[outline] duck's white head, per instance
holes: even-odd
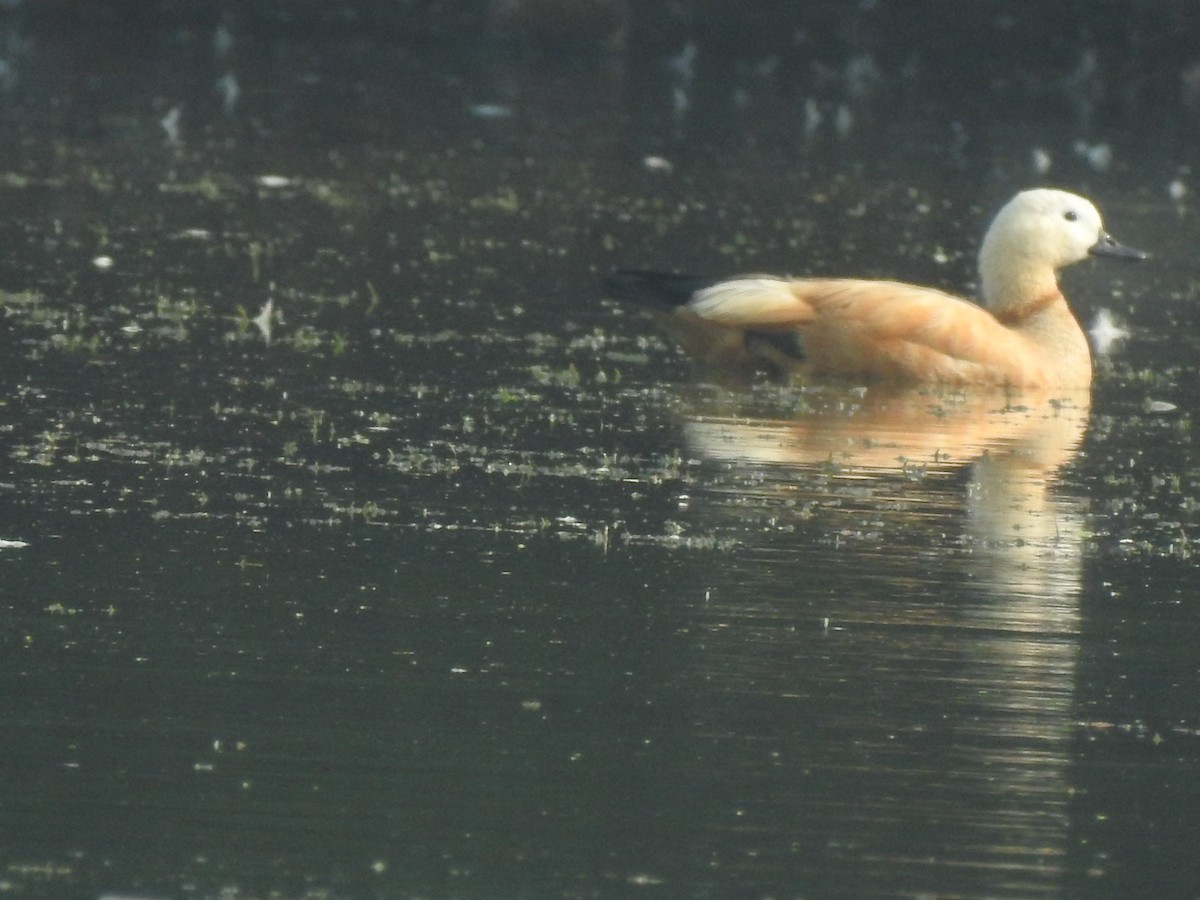
[[[1020,192],[999,211],[988,230],[981,246],[979,262],[983,299],[993,310],[1018,307],[1036,301],[1050,291],[1057,290],[1057,270],[1081,260],[1090,254],[1125,259],[1144,259],[1146,254],[1119,244],[1104,230],[1101,217],[1095,206],[1085,198],[1065,191],[1049,189],[1034,189]]]

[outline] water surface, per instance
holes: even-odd
[[[599,51],[566,62],[497,45],[421,52],[387,42],[245,37],[229,61],[214,62],[208,30],[153,31],[144,56],[115,71],[100,66],[86,35],[30,37],[3,124],[4,458],[0,511],[5,757],[0,884],[15,896],[547,897],[1188,896],[1194,893],[1198,741],[1195,589],[1195,208],[1167,191],[1183,164],[1170,134],[1044,114],[1009,97],[1019,129],[989,116],[982,96],[951,109],[919,93],[859,109],[850,136],[808,128],[802,94],[761,73],[704,75],[682,111],[676,70]],[[1155,254],[1139,269],[1086,263],[1064,277],[1084,321],[1106,307],[1132,332],[1100,366],[1091,398],[1012,398],[708,383],[639,313],[603,300],[600,278],[618,266],[894,276],[969,291],[978,236],[1008,194],[1045,179],[1096,198],[1117,237]],[[1071,149],[1076,139],[1112,143],[1116,162],[1100,172]],[[241,88],[231,110],[211,85],[229,69]],[[1044,178],[1030,167],[1037,146],[1057,161]],[[179,106],[178,135],[161,123]]]

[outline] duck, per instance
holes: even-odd
[[[613,299],[635,300],[656,310],[659,320],[689,354],[716,368],[757,368],[806,379],[845,380],[901,386],[940,385],[950,387],[990,386],[1011,389],[1090,389],[1093,366],[1088,340],[1059,286],[1059,270],[1092,256],[1123,261],[1144,260],[1148,254],[1118,242],[1107,232],[1095,204],[1063,189],[1035,188],[1019,192],[998,211],[986,232],[977,257],[982,304],[937,289],[898,281],[849,278],[791,278],[755,275],[715,281],[691,276],[638,270],[619,271],[605,282]]]

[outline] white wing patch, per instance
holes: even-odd
[[[735,328],[750,328],[796,324],[811,318],[811,310],[792,293],[786,281],[768,278],[745,278],[722,282],[697,292],[688,305],[691,310],[708,321]]]

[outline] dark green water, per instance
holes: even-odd
[[[690,112],[672,112],[673,76],[600,53],[569,61],[453,47],[423,53],[369,40],[248,39],[218,65],[206,31],[153,32],[142,52],[114,64],[98,37],[41,35],[23,49],[0,129],[2,367],[0,549],[0,715],[9,735],[0,771],[0,889],[14,897],[1040,897],[1195,895],[1200,748],[1195,418],[1196,213],[1189,197],[1169,199],[1178,133],[1117,123],[1089,130],[1013,97],[992,112],[985,92],[955,106],[897,95],[860,116],[849,137],[805,136],[802,98],[752,74],[733,86],[700,80]],[[858,393],[705,385],[639,314],[604,301],[599,280],[617,266],[895,276],[968,291],[978,237],[997,204],[1040,178],[1029,167],[1033,146],[1053,153],[1052,183],[1093,196],[1115,235],[1155,254],[1139,269],[1086,263],[1064,277],[1084,321],[1108,307],[1134,332],[1100,368],[1089,412],[967,410],[962,398],[922,398],[898,420],[871,414]],[[1112,168],[1092,170],[1070,148],[1078,136],[1114,146]],[[236,70],[241,95],[229,114],[211,85]],[[181,104],[176,142],[159,121]],[[958,147],[957,119],[974,129]]]

